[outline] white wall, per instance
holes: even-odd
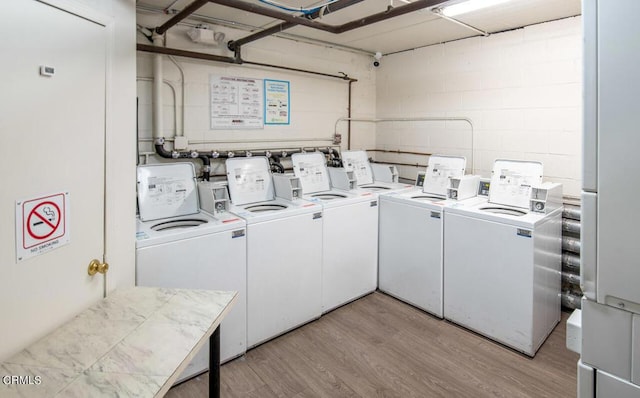
[[[474,156],[475,172],[489,177],[495,158],[538,160],[543,162],[545,179],[563,183],[565,195],[578,196],[580,192],[581,136],[581,16],[535,25],[486,37],[477,37],[423,48],[385,57],[377,73],[377,117],[460,116],[471,118],[474,126]],[[425,122],[421,123],[380,123],[376,132],[378,148],[466,155],[470,172],[471,136],[469,127],[462,123]],[[377,159],[414,163],[426,161],[424,157],[376,154]],[[415,168],[400,169],[404,177],[415,178]]]
[[[189,148],[203,151],[232,149],[289,148],[327,146],[331,145],[336,119],[347,116],[348,98],[348,82],[339,79],[269,68],[246,65],[237,65],[175,57],[185,72],[185,135],[190,142]],[[283,80],[290,82],[290,125],[266,125],[263,129],[215,130],[210,129],[209,80],[211,75]],[[343,72],[359,81],[353,83],[352,102],[352,116],[373,118],[375,114],[375,72],[370,64],[370,56],[274,37],[268,37],[242,47],[242,56],[245,60],[267,63],[337,75]],[[139,115],[139,135],[144,141],[139,147],[142,152],[154,150],[148,140],[152,135],[152,84],[147,81],[138,81]],[[168,31],[166,46],[227,56],[234,55],[225,48],[209,48],[191,42],[186,33],[189,27],[178,25]],[[175,136],[174,100],[170,89],[165,85],[163,94],[164,106],[164,137],[169,138]],[[165,56],[163,63],[164,78],[174,83],[177,90],[178,118],[181,112],[180,85],[181,80],[178,68]],[[357,127],[353,134],[353,142],[372,148],[375,144],[375,130],[373,125]],[[153,54],[138,52],[137,77],[152,77]],[[213,25],[215,30],[225,32],[225,45],[228,40],[248,36],[248,32]],[[138,23],[150,28],[159,25],[167,18],[138,14]],[[338,125],[343,137],[343,147],[346,142],[346,122]],[[212,162],[213,173],[220,173],[224,171],[219,163]],[[140,33],[137,42],[150,44]],[[151,155],[148,160],[154,162],[160,160]],[[194,144],[193,141],[209,141],[205,144]]]

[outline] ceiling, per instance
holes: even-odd
[[[470,28],[442,18],[427,8],[349,31],[337,34],[299,25],[278,34],[278,36],[304,40],[360,52],[389,54],[414,48],[480,35]],[[455,17],[456,20],[488,33],[494,33],[581,14],[581,0],[511,0],[509,2]],[[283,21],[212,3],[208,3],[196,11],[191,18],[184,21],[199,22],[207,21],[240,28],[247,31],[246,35],[277,25]],[[366,0],[349,7],[324,16],[318,21],[324,24],[338,25],[385,11],[391,3],[396,9],[416,0]],[[194,0],[137,0],[138,12],[150,13],[160,13],[167,9],[163,21],[168,20],[172,14],[191,4]],[[309,7],[325,2],[314,0],[278,0],[278,3],[299,7]],[[281,12],[286,12],[256,0],[243,0],[247,3],[255,4]],[[443,1],[440,7],[460,0]],[[301,13],[287,12],[296,15]]]

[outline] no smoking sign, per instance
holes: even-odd
[[[18,262],[44,253],[66,244],[70,241],[68,226],[69,196],[68,192],[62,192],[16,202],[16,257]]]

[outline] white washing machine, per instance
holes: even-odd
[[[322,311],[326,312],[376,290],[377,284],[377,253],[378,203],[376,197],[371,192],[360,190],[343,191],[331,188],[325,157],[321,152],[292,154],[293,169],[301,184],[304,199],[322,204],[323,211],[322,288]]]
[[[397,192],[404,190],[412,189],[414,185],[405,184],[396,182],[380,181],[374,180],[374,176],[373,169],[368,159],[366,151],[342,151],[341,155],[343,163],[344,169],[353,173],[357,183],[357,188],[379,193]],[[334,186],[338,187],[335,183]]]
[[[294,177],[279,175],[271,176],[269,163],[266,157],[228,158],[226,164],[228,186],[232,204],[230,210],[247,221],[247,278],[248,310],[247,314],[248,338],[248,347],[252,347],[319,317],[322,311],[321,298],[322,236],[322,208],[320,204],[299,199],[298,182]],[[292,200],[276,196],[274,178],[278,179],[280,187],[290,183],[287,191],[277,193]]]
[[[466,207],[446,209],[444,227],[444,314],[445,318],[533,357],[560,319],[562,189],[560,184],[541,184],[543,167],[541,163],[503,160],[496,160],[493,168],[488,203]]]
[[[221,362],[243,355],[246,351],[246,230],[245,221],[232,213],[220,212],[214,216],[199,210],[194,170],[191,163],[138,166],[138,202],[140,215],[137,220],[136,253],[136,284],[140,286],[238,291],[238,300],[221,325],[220,333]],[[177,381],[205,372],[209,365],[209,348],[207,343],[191,362]]]
[[[429,159],[423,186],[406,191],[379,195],[380,208],[379,235],[379,289],[384,292],[413,305],[441,318],[443,314],[443,223],[445,215],[445,207],[452,205],[463,206],[485,201],[482,196],[478,198],[479,176],[464,176],[466,161],[463,157],[433,155]],[[469,186],[469,192],[459,198],[465,200],[446,200],[451,177],[457,177],[456,181],[460,181]]]

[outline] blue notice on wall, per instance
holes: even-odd
[[[264,102],[265,107],[264,116],[265,118],[264,123],[270,125],[290,125],[290,81],[271,80],[265,79],[264,82],[264,93],[265,97]]]

